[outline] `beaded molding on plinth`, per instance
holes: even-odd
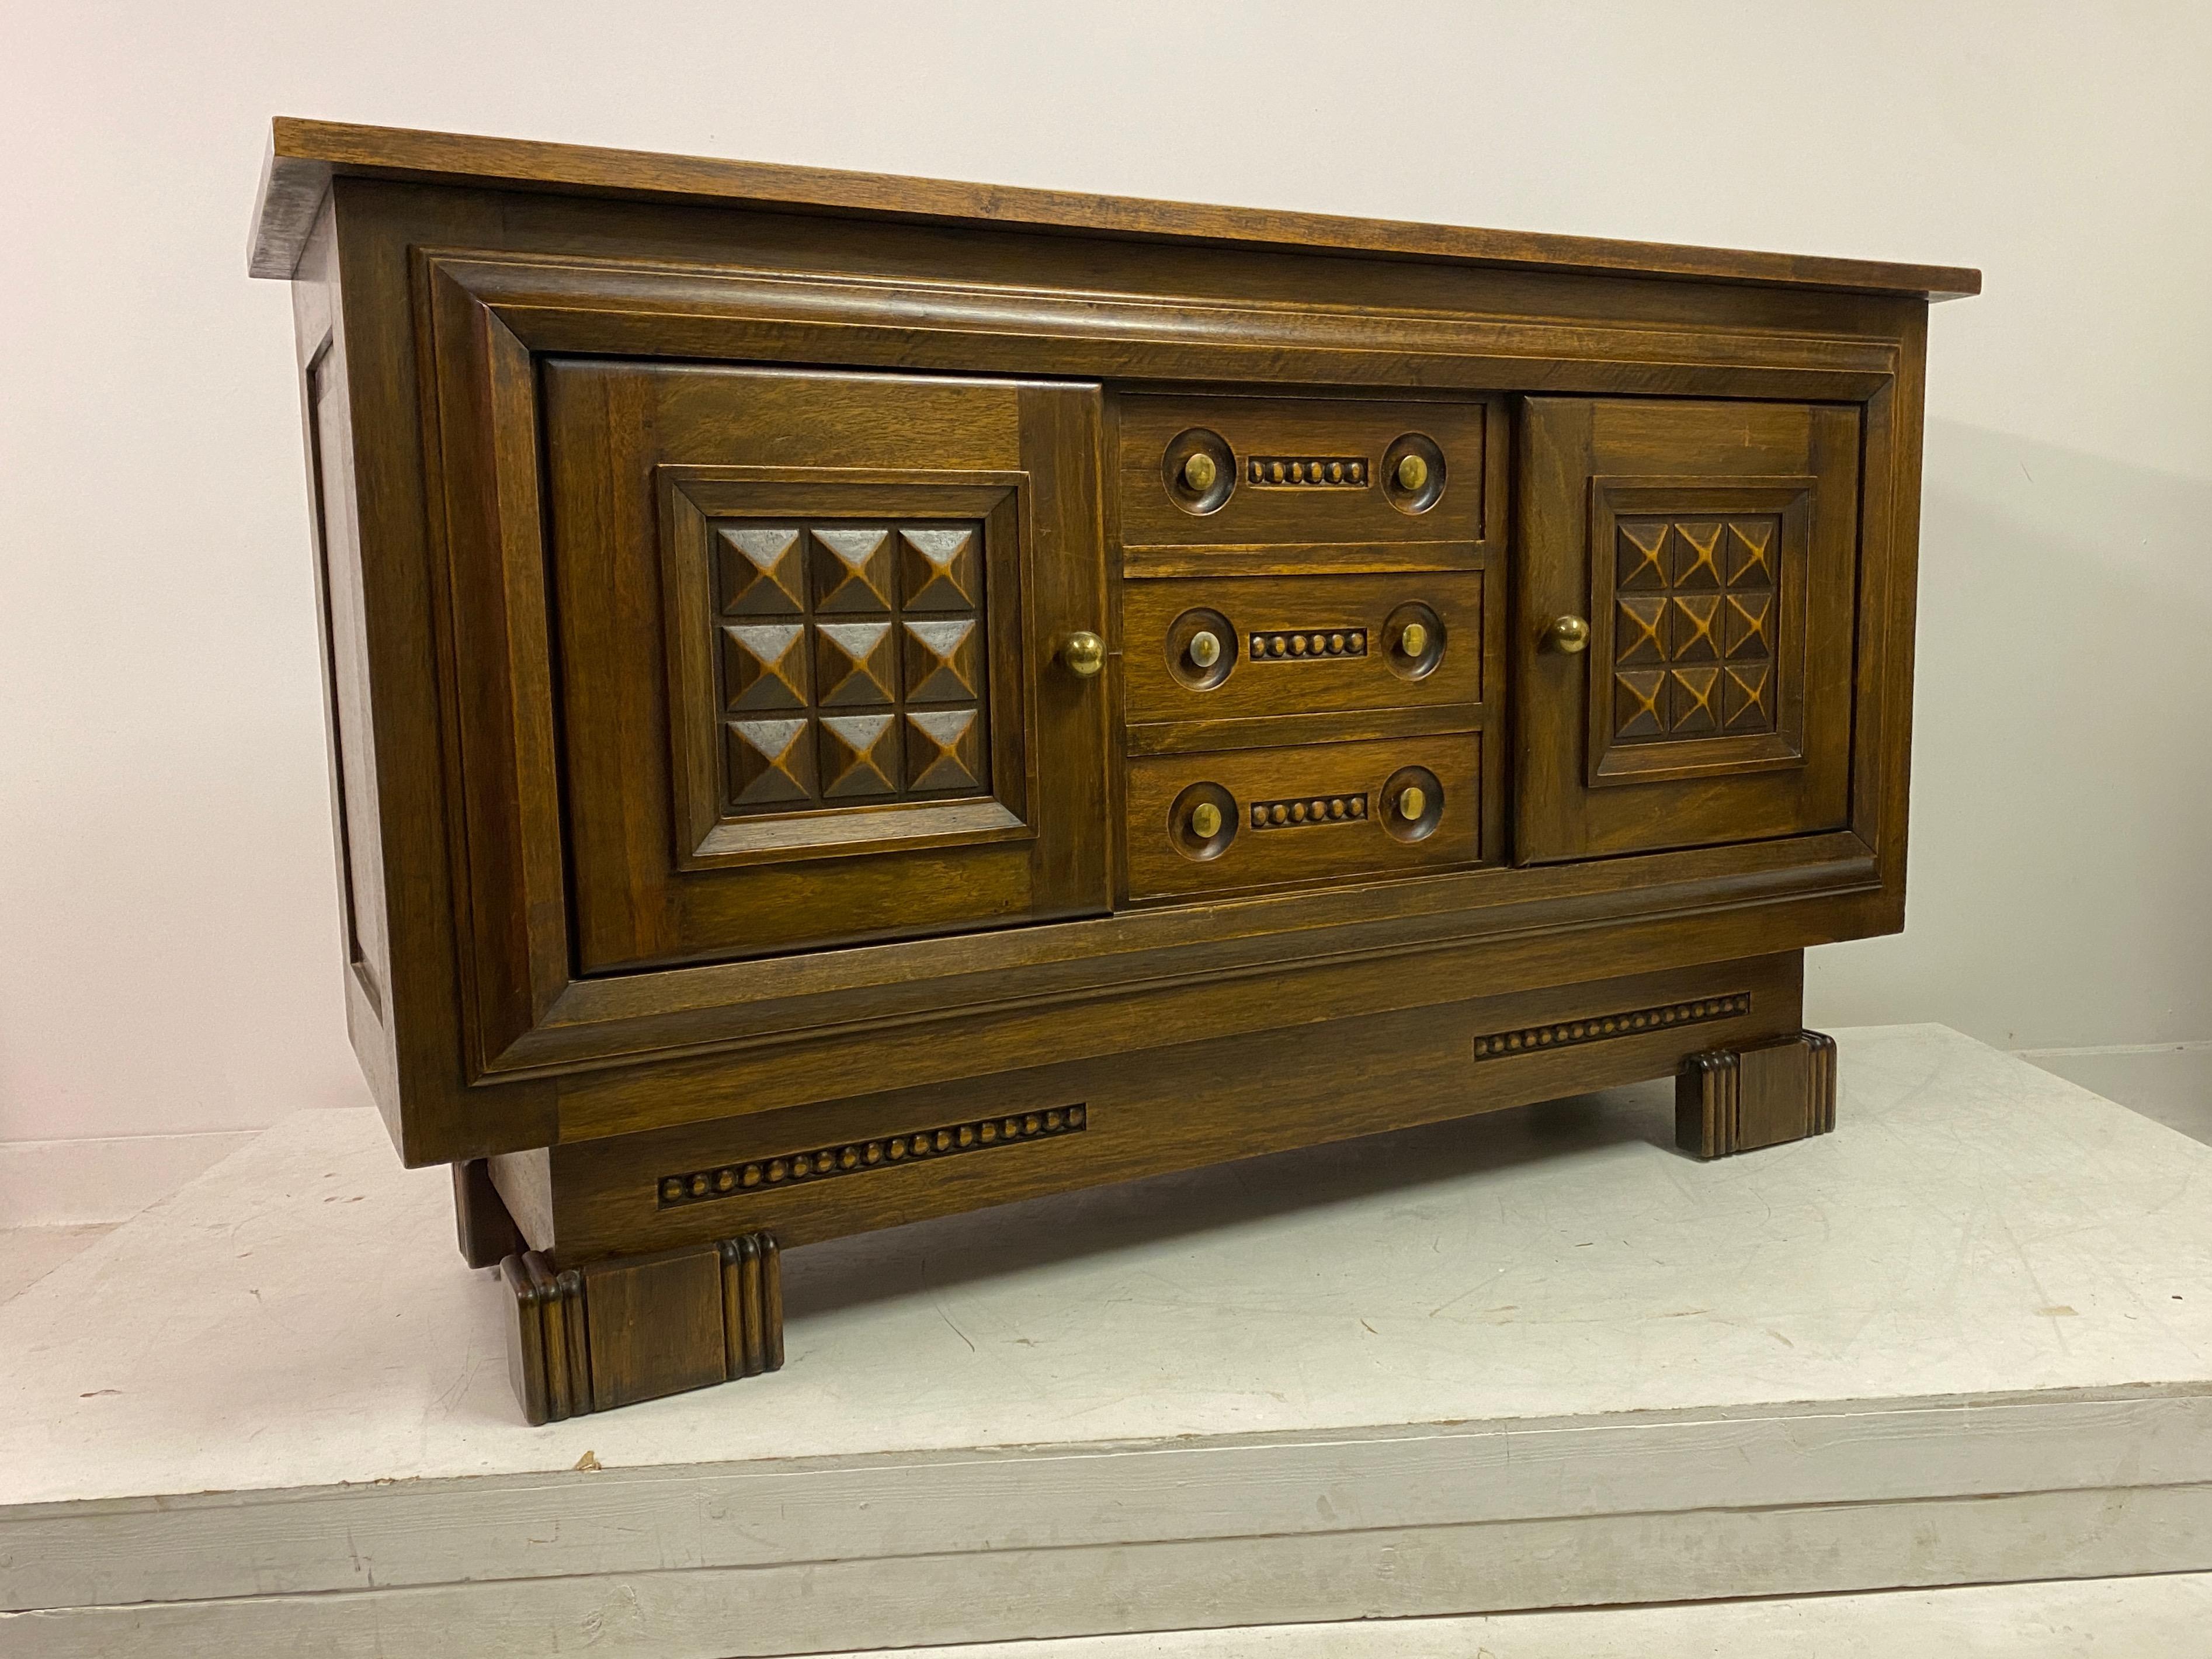
[[[665,1176],[658,1183],[659,1206],[665,1208],[734,1195],[744,1192],[815,1181],[1082,1131],[1087,1127],[1087,1109],[1079,1103],[1065,1108],[1007,1115],[892,1136],[860,1140],[788,1155],[747,1161]]]
[[[1364,629],[1339,629],[1328,631],[1255,633],[1249,636],[1249,655],[1254,661],[1285,661],[1364,657],[1367,651],[1367,637]]]
[[[1556,1023],[1479,1036],[1474,1042],[1474,1057],[1478,1060],[1542,1049],[1562,1048],[1612,1037],[1738,1017],[1750,1012],[1752,1000],[1749,994],[1731,994],[1606,1016]]]
[[[1251,484],[1261,487],[1285,486],[1365,488],[1369,481],[1368,462],[1363,458],[1322,458],[1256,457],[1249,458],[1247,477]]]
[[[1365,793],[1352,794],[1252,803],[1249,819],[1255,830],[1270,830],[1307,825],[1363,821],[1368,815],[1368,801]]]

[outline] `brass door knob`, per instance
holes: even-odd
[[[1591,629],[1587,621],[1578,617],[1563,616],[1554,620],[1546,630],[1543,643],[1548,648],[1566,654],[1579,653],[1587,648]]]
[[[1188,655],[1193,663],[1201,668],[1211,667],[1219,660],[1222,653],[1222,642],[1213,632],[1203,629],[1193,635],[1187,647]]]
[[[1213,457],[1200,450],[1189,455],[1183,465],[1182,476],[1184,482],[1193,492],[1202,495],[1212,487],[1218,478],[1218,467]]]
[[[1424,623],[1414,622],[1405,625],[1399,636],[1399,647],[1403,654],[1410,658],[1418,658],[1425,653],[1429,641],[1429,630]]]
[[[1190,827],[1194,835],[1202,840],[1209,840],[1218,833],[1222,825],[1222,814],[1218,805],[1210,801],[1204,801],[1194,806],[1190,817]]]
[[[1400,794],[1396,805],[1401,816],[1409,822],[1417,820],[1423,815],[1428,804],[1425,790],[1418,785],[1407,787]]]
[[[1408,492],[1418,492],[1425,486],[1428,477],[1428,466],[1425,458],[1417,453],[1409,453],[1401,458],[1396,469],[1396,478],[1401,488]]]
[[[1067,670],[1079,678],[1088,678],[1098,674],[1103,665],[1105,655],[1104,643],[1098,635],[1086,630],[1069,635],[1063,641],[1059,651],[1060,659]]]

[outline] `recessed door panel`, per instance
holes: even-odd
[[[1522,605],[1514,651],[1518,732],[1517,856],[1543,861],[1814,833],[1844,827],[1848,819],[1857,487],[1858,412],[1844,406],[1534,398],[1525,405],[1519,464],[1517,568]]]
[[[1096,528],[1097,391],[994,381],[555,360],[544,368],[550,526],[561,653],[560,695],[578,969],[589,974],[1048,920],[1105,908],[1104,689],[1060,667],[1055,653],[1068,633],[1100,628],[1103,566]]]

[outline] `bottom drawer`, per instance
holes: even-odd
[[[1127,791],[1128,893],[1134,901],[1379,875],[1421,872],[1476,862],[1481,856],[1479,805],[1480,735],[1460,734],[1145,758],[1131,762]]]

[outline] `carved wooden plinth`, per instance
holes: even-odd
[[[1743,1049],[1715,1049],[1685,1058],[1677,1076],[1676,1133],[1680,1148],[1709,1159],[1829,1132],[1834,1127],[1836,1097],[1835,1043],[1821,1032],[1802,1031],[1773,1042]]]
[[[502,1278],[514,1296],[515,1316],[508,1327],[510,1375],[527,1420],[534,1425],[776,1370],[784,1363],[780,1251],[773,1235],[758,1231],[700,1248],[638,1258],[610,1260],[558,1273],[535,1250],[510,1255],[501,1265]]]

